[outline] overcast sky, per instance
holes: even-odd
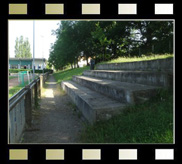
[[[50,31],[55,30],[60,26],[57,24],[61,22],[57,20],[35,20],[35,58],[40,58],[44,57],[44,58],[48,59],[49,55],[49,51],[51,46],[51,43],[54,43],[56,39],[56,37],[55,35],[51,35],[52,32]],[[28,38],[29,42],[31,46],[31,52],[33,57],[33,20],[9,20],[9,57],[15,57],[15,52],[14,54],[15,46],[15,41],[17,36],[19,38],[21,35],[25,38],[23,39]]]

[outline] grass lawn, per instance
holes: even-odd
[[[96,123],[93,125],[86,125],[84,130],[81,135],[81,141],[84,143],[173,143],[173,95],[172,91],[161,90],[157,96],[149,101],[139,105],[134,105],[129,107],[121,114],[112,118],[109,120]]]
[[[9,90],[9,98],[10,98],[20,90],[24,87],[26,86],[24,85],[28,85],[28,81],[26,81],[23,86],[22,84],[21,84],[10,89]]]
[[[114,63],[128,62],[141,61],[149,60],[162,59],[174,57],[174,55],[172,54],[152,54],[154,55],[146,56],[148,55],[143,55],[140,57],[118,57],[120,58],[109,60],[111,61],[103,62],[99,63],[99,64]]]
[[[66,70],[64,71],[59,71],[53,74],[54,78],[56,79],[57,83],[61,83],[61,81],[64,81],[71,80],[73,75],[81,75],[84,70],[88,70],[91,68],[88,66],[80,68]]]
[[[19,77],[17,76],[9,76],[9,80],[12,79]]]
[[[12,87],[13,88],[9,89],[9,98],[10,98],[20,90],[24,87],[30,83],[27,81],[25,81],[23,86],[22,84]],[[38,77],[36,74],[35,79],[39,77],[39,75]]]

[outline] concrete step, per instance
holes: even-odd
[[[109,98],[90,89],[80,85],[72,81],[65,81],[61,83],[61,85],[62,89],[67,92],[67,93],[71,98],[83,115],[91,124],[97,121],[104,120],[106,120],[110,118],[114,115],[116,115],[122,111],[126,106],[126,104],[118,102],[119,101],[113,100]]]
[[[74,76],[72,77],[73,81],[74,81],[81,85],[89,88],[92,90],[96,91],[109,97],[119,101],[119,102],[133,104],[140,103],[144,102],[144,98],[147,99],[148,99],[156,94],[159,88],[160,87],[148,86],[149,85],[136,84],[125,82],[116,81],[103,79],[85,76]]]
[[[154,86],[169,87],[171,83],[171,79],[172,80],[168,74],[169,73],[165,73],[146,71],[131,71],[113,70],[87,70],[83,72],[84,77],[85,76],[90,76],[98,78],[108,79],[113,80],[125,82],[135,83],[149,85]]]
[[[101,64],[97,64],[96,67],[97,70],[132,70],[137,71],[135,70],[149,71],[153,71],[168,72],[172,73],[173,71],[173,58],[168,58],[166,59],[158,59],[156,60],[140,61],[133,62],[117,63]]]

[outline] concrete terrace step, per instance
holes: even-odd
[[[114,70],[87,70],[83,72],[84,77],[85,76],[91,76],[93,77],[114,80],[125,82],[135,83],[149,85],[154,86],[169,87],[171,83],[171,76],[168,75],[168,73],[153,72],[147,71],[132,71]]]
[[[100,64],[96,65],[96,69],[99,70],[134,70],[134,71],[138,70],[153,71],[170,72],[172,73],[173,71],[173,58],[168,58],[166,59],[160,59],[154,60],[142,61],[130,62],[120,63],[116,63]]]
[[[61,83],[61,87],[62,87],[64,91],[66,91],[76,105],[82,113],[85,118],[91,123],[93,123],[100,120],[104,120],[109,119],[112,115],[116,115],[121,112],[124,107],[126,107],[126,104],[113,100],[105,96],[78,84],[72,81],[65,81]]]
[[[107,96],[114,99],[119,101],[119,102],[132,104],[136,103],[140,103],[147,99],[148,99],[156,94],[159,88],[160,87],[148,86],[149,85],[136,84],[124,82],[109,80],[97,78],[85,76],[74,76],[72,77],[73,81],[74,81],[83,86],[87,87],[91,89]]]

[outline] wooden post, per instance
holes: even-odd
[[[37,83],[36,81],[34,88],[34,95],[35,93],[34,101],[34,105],[37,106],[38,100],[38,92],[37,87]]]
[[[32,123],[32,99],[31,90],[29,85],[25,86],[25,87],[28,91],[26,95],[25,96],[25,115],[26,127],[29,128],[31,127]]]
[[[43,83],[44,79],[43,80],[43,75],[40,75],[40,95],[42,96]]]
[[[40,77],[39,79],[38,85],[39,93],[39,98],[41,98],[41,94],[40,81]]]

